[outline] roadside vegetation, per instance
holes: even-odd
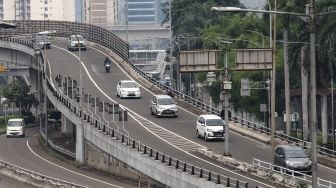
[[[3,85],[0,89],[0,94],[2,97],[2,99],[7,99],[1,101],[2,114],[0,116],[0,134],[4,134],[6,130],[6,126],[8,119],[13,118],[23,118],[27,124],[35,122],[35,118],[30,111],[31,107],[38,104],[38,101],[36,100],[34,95],[30,93],[30,87],[22,80],[17,79],[7,85]]]

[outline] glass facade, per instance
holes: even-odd
[[[128,24],[132,25],[141,24],[161,24],[164,18],[163,10],[163,3],[168,2],[168,0],[120,0],[118,4],[118,23],[119,25],[123,25],[127,22],[125,18],[127,13],[128,19]]]

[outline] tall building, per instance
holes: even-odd
[[[125,25],[126,21],[126,15],[128,15],[128,23],[129,25],[146,24],[154,25],[161,24],[164,18],[163,8],[163,3],[165,3],[169,1],[170,0],[119,0],[118,7],[118,24],[121,25]]]
[[[0,7],[0,15],[1,19],[8,20],[52,20],[71,21],[75,21],[75,0],[0,0],[0,4],[2,4],[2,10]]]
[[[116,20],[116,15],[118,0],[86,0],[84,7],[85,11],[86,21],[84,22],[98,25],[104,27],[114,25]]]

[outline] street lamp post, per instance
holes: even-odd
[[[224,103],[222,109],[224,106],[225,122],[224,131],[225,135],[224,150],[224,155],[226,156],[230,156],[229,147],[229,110],[228,112],[229,104],[229,98],[231,87],[231,82],[229,81],[228,68],[228,48],[226,48],[225,51],[225,62],[222,85],[222,90],[220,95],[222,102],[224,98]],[[226,44],[230,44],[231,42],[224,41]],[[222,41],[218,41],[221,42],[223,42]]]

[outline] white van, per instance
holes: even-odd
[[[16,118],[12,119],[9,119],[7,125],[6,135],[7,137],[14,136],[19,136],[24,137],[25,135],[25,124],[23,119],[21,118]]]
[[[200,115],[197,119],[196,126],[196,131],[197,137],[203,137],[205,141],[207,141],[211,139],[219,139],[224,140],[225,136],[224,128],[225,124],[225,123],[219,116],[211,114],[202,114],[204,115]]]

